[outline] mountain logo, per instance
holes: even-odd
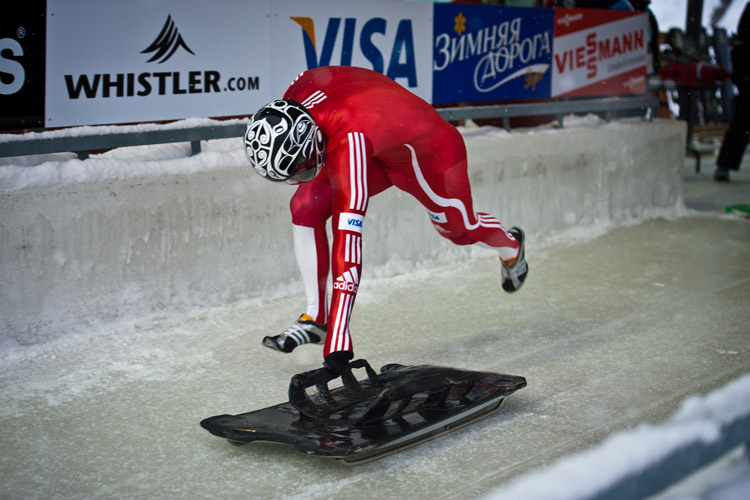
[[[158,63],[160,64],[166,61],[181,47],[193,55],[196,55],[187,45],[179,32],[177,27],[169,14],[161,31],[154,41],[145,49],[140,53],[144,54],[156,52],[147,62],[153,62],[159,59]]]

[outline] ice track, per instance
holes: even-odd
[[[361,289],[352,325],[357,353],[378,366],[390,362],[440,364],[525,375],[530,385],[508,399],[500,413],[474,425],[381,461],[352,468],[302,455],[289,448],[261,444],[235,448],[198,427],[200,419],[220,412],[235,413],[284,401],[289,375],[319,365],[318,347],[307,347],[287,356],[261,348],[261,336],[283,328],[299,307],[301,296],[246,302],[185,317],[153,318],[44,347],[29,348],[2,364],[0,498],[472,498],[559,457],[594,445],[613,432],[667,418],[687,395],[706,393],[747,372],[750,365],[750,307],[750,226],[747,220],[708,215],[706,211],[674,220],[653,220],[611,231],[593,240],[528,247],[531,276],[522,292],[508,296],[499,289],[499,269],[493,258],[386,279],[372,279]]]

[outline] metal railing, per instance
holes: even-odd
[[[145,130],[140,126],[104,127],[86,127],[72,135],[60,135],[53,131],[16,135],[0,135],[0,157],[7,157],[65,152],[76,152],[81,160],[87,158],[90,151],[105,150],[121,147],[183,142],[191,142],[191,155],[201,151],[200,141],[244,136],[246,121],[232,120],[227,122],[213,121],[204,125],[188,126],[168,124]],[[505,130],[510,130],[510,117],[539,115],[555,115],[561,127],[565,116],[572,113],[603,113],[608,121],[616,112],[624,110],[642,110],[645,116],[646,110],[658,106],[658,99],[648,96],[567,100],[538,103],[520,103],[478,106],[439,108],[438,113],[445,119],[451,121],[470,119],[502,118]]]
[[[617,111],[630,110],[643,110],[645,116],[646,110],[657,107],[659,103],[657,97],[645,96],[637,96],[635,97],[616,97],[592,99],[566,100],[537,103],[521,103],[480,106],[444,108],[438,109],[439,114],[445,119],[451,121],[455,120],[497,118],[502,118],[505,130],[510,130],[510,118],[514,117],[540,115],[554,115],[562,128],[564,116],[574,113],[578,114],[587,113],[605,113],[605,118],[608,122]]]
[[[116,127],[122,131],[104,132],[97,130],[105,127],[87,127],[74,135],[59,136],[52,132],[44,132],[21,135],[4,142],[0,135],[0,157],[20,156],[64,152],[77,152],[79,159],[86,159],[91,151],[112,149],[121,147],[183,142],[191,142],[191,154],[200,153],[200,141],[205,140],[240,137],[244,134],[246,123],[230,122],[215,121],[210,124],[176,128],[164,125],[157,129],[144,130],[137,126],[128,126]]]

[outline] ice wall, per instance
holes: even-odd
[[[294,188],[267,183],[248,170],[238,141],[229,153],[207,152],[193,157],[154,162],[144,150],[112,160],[94,158],[33,166],[3,166],[0,183],[0,343],[37,344],[100,323],[157,312],[189,309],[273,293],[296,284],[299,276],[293,259],[288,202]],[[494,128],[464,129],[476,210],[494,214],[507,225],[520,225],[526,230],[530,244],[565,227],[626,223],[660,211],[675,211],[682,207],[682,167],[685,136],[684,123],[669,121],[625,121],[606,124],[596,121],[589,125],[508,133]],[[453,246],[435,233],[423,208],[403,192],[392,189],[372,199],[364,228],[365,280],[368,273],[386,274],[471,255],[473,251]]]

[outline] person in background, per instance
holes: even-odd
[[[636,11],[647,13],[649,20],[649,50],[650,64],[648,70],[649,74],[657,74],[662,66],[662,62],[661,55],[659,37],[660,33],[658,21],[649,7],[651,0],[629,0]]]
[[[737,35],[733,37],[731,50],[732,70],[731,78],[738,91],[735,101],[735,107],[731,121],[725,135],[716,163],[714,178],[716,182],[729,182],[729,170],[739,170],[750,134],[750,2],[747,2],[738,24]]]

